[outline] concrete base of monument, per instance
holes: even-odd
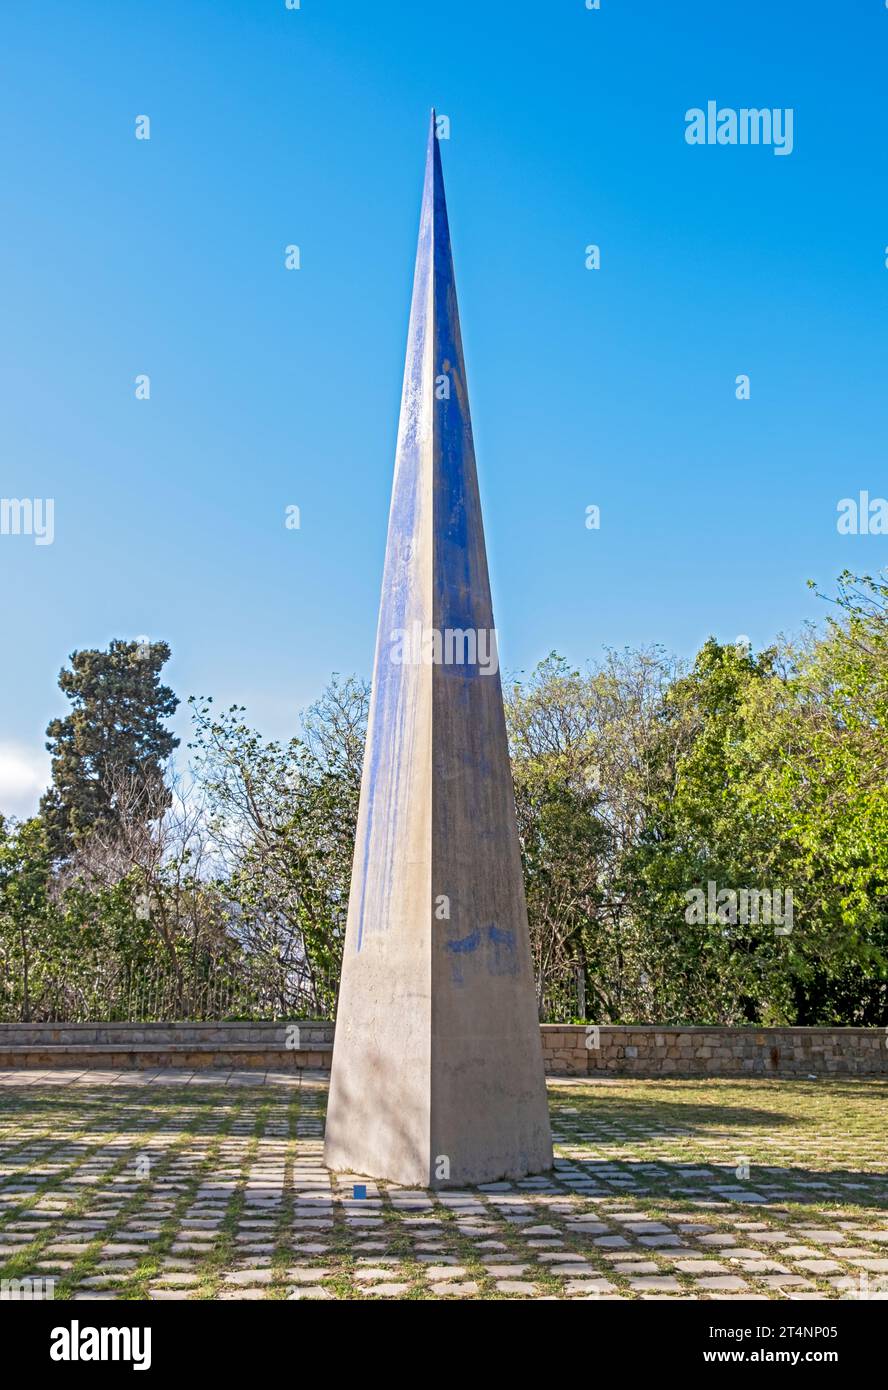
[[[363,1145],[358,1148],[327,1138],[324,1151],[324,1165],[333,1172],[395,1183],[403,1187],[422,1189],[457,1189],[502,1181],[515,1181],[548,1173],[554,1168],[551,1144],[545,1153],[545,1140],[539,1138],[533,1148],[519,1144],[513,1149],[500,1143],[497,1151],[479,1151],[469,1157],[460,1157],[458,1144],[446,1144],[452,1153],[440,1152],[430,1158],[410,1152],[409,1148],[394,1146],[387,1155],[381,1146],[375,1150],[376,1157],[369,1156]]]
[[[371,1044],[364,1034],[344,1034],[336,1039],[326,1125],[324,1164],[335,1171],[359,1173],[408,1186],[455,1187],[523,1178],[551,1170],[553,1157],[545,1081],[539,1032],[454,1038],[439,1051],[427,1048],[421,1057],[399,1046],[398,1032],[380,1030]]]
[[[393,1184],[402,1188],[434,1191],[459,1190],[468,1187],[514,1181],[535,1177],[544,1177],[552,1172],[553,1164],[551,1159],[546,1167],[521,1168],[504,1170],[495,1165],[488,1166],[474,1170],[469,1175],[444,1179],[419,1175],[413,1170],[405,1170],[401,1176],[392,1176],[381,1171],[366,1171],[355,1165],[344,1165],[327,1161],[325,1152],[324,1166],[334,1175],[360,1178]]]

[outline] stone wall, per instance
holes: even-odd
[[[875,1028],[765,1028],[542,1025],[545,1070],[552,1075],[714,1076],[888,1075],[888,1030]]]
[[[296,1020],[277,1023],[245,1022],[175,1023],[0,1024],[0,1068],[75,1068],[108,1070],[190,1068],[289,1071],[295,1069],[328,1069],[332,1052],[333,1024]]]
[[[303,1046],[313,1044],[332,1046],[335,1025],[328,1022],[308,1020],[275,1022],[202,1022],[132,1023],[128,1022],[0,1024],[0,1049],[8,1044],[39,1045],[182,1044],[211,1044],[219,1046],[247,1043],[286,1047],[289,1030],[298,1029],[298,1033],[289,1040]]]
[[[731,1076],[888,1075],[888,1030],[843,1028],[757,1028],[543,1025],[541,1029],[545,1069],[551,1075],[667,1076]],[[292,1069],[297,1068],[326,1069],[331,1061],[334,1025],[313,1020],[290,1023],[50,1024],[0,1024],[0,1067],[160,1068],[185,1067]]]

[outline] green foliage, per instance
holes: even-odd
[[[882,579],[844,574],[824,625],[761,653],[709,639],[686,669],[656,650],[611,653],[595,668],[575,670],[553,652],[530,676],[506,688],[506,709],[540,1016],[619,1022],[885,1025],[888,1014],[888,588]],[[60,681],[74,708],[50,726],[54,782],[38,816],[21,824],[0,820],[0,1017],[11,1018],[333,1016],[343,947],[369,693],[366,682],[335,679],[303,717],[301,733],[284,743],[262,739],[237,705],[220,712],[209,699],[193,700],[192,782],[182,787],[166,764],[177,742],[162,724],[179,702],[158,680],[169,647],[113,642],[107,652],[76,653]]]
[[[225,891],[231,905],[234,930],[252,957],[263,960],[284,1013],[300,1009],[327,1017],[334,1011],[344,938],[369,693],[367,683],[334,678],[318,702],[303,716],[304,736],[285,745],[263,739],[245,723],[241,706],[215,713],[211,700],[194,701],[196,769],[207,793],[211,829],[222,850],[227,871]]]
[[[52,755],[52,786],[40,804],[50,848],[57,857],[67,857],[78,839],[97,828],[112,829],[118,820],[116,801],[123,786],[143,799],[149,816],[163,807],[163,766],[179,742],[163,725],[180,703],[170,688],[160,683],[159,672],[171,655],[168,644],[113,640],[107,651],[75,651],[59,676],[59,686],[73,706],[66,718],[52,720],[47,729],[47,748]]]
[[[628,654],[582,675],[551,656],[526,684],[509,692],[508,711],[531,929],[543,1013],[557,1017],[573,1016],[584,993],[589,1016],[601,1022],[884,1024],[888,1017],[888,588],[881,581],[844,575],[839,585],[838,611],[822,630],[756,655],[741,646],[706,642],[689,671],[672,673],[657,653]],[[693,914],[693,891],[722,894],[733,905]],[[757,917],[743,903],[763,897],[769,908]],[[591,764],[597,769],[590,797],[587,774]]]
[[[31,993],[34,986],[33,975],[50,956],[53,946],[50,933],[46,929],[51,920],[48,899],[50,857],[43,824],[37,817],[15,826],[0,816],[0,982],[5,1011],[28,1022],[31,1011]]]

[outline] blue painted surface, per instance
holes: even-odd
[[[434,258],[435,376],[447,373],[451,382],[450,398],[436,401],[438,444],[435,453],[435,471],[436,609],[440,626],[462,629],[488,625],[485,620],[479,624],[475,596],[481,576],[476,573],[477,552],[469,545],[469,515],[473,501],[466,496],[465,457],[473,449],[467,385],[465,376],[450,234],[439,145],[434,143]],[[469,681],[479,674],[476,666],[447,671],[448,678]],[[480,526],[480,511],[475,519]]]
[[[488,972],[492,975],[515,975],[518,969],[518,961],[515,932],[509,928],[499,928],[494,924],[490,924],[487,929],[487,937],[492,949],[488,952],[487,961]]]
[[[477,927],[474,931],[464,938],[460,938],[450,941],[446,944],[449,951],[455,954],[462,954],[474,952],[480,944],[481,940],[481,929]]]
[[[445,944],[445,948],[453,958],[452,967],[452,979],[454,984],[463,985],[465,981],[462,966],[463,958],[474,954],[477,950],[481,943],[482,936],[480,928],[476,928],[465,937],[448,940]]]
[[[434,132],[434,112],[430,123],[405,370],[401,420],[377,637],[374,684],[362,795],[363,837],[356,856],[358,905],[355,950],[360,952],[368,932],[387,930],[389,906],[398,890],[397,859],[405,845],[414,748],[418,675],[416,668],[390,661],[392,632],[409,630],[415,618],[425,627],[490,633],[493,621],[440,148]],[[436,795],[443,798],[444,814],[471,825],[492,856],[508,854],[508,813],[489,793],[496,768],[489,739],[504,748],[499,674],[483,674],[478,662],[436,667],[435,681],[446,681],[449,716],[467,730],[476,725],[487,733],[464,748],[459,737],[434,742]],[[482,928],[463,917],[450,928],[459,934],[446,943],[454,984],[464,984],[471,955],[479,954],[472,971],[494,976],[513,975],[518,967],[514,933],[491,924]],[[422,611],[423,591],[417,565],[431,562],[432,612]],[[432,433],[431,479],[421,443],[422,426]],[[438,399],[432,382],[446,373],[451,383],[449,398]],[[422,527],[430,528],[431,555],[424,554]],[[490,695],[500,710],[491,724]],[[421,512],[430,495],[432,517]]]
[[[519,968],[516,937],[513,929],[497,927],[493,922],[484,928],[476,927],[466,936],[453,938],[445,943],[445,949],[452,958],[451,976],[453,983],[460,986],[465,984],[464,964],[469,965],[468,957],[478,956],[478,967],[491,976],[514,976]],[[484,950],[478,953],[483,944]]]

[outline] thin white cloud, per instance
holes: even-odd
[[[12,742],[0,742],[0,813],[23,818],[32,815],[36,812],[39,800],[50,779],[50,757],[45,751]]]

